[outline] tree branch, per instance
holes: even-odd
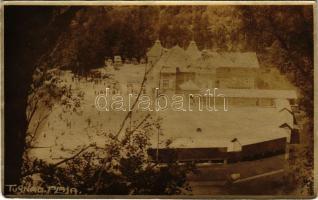
[[[50,114],[49,112],[48,114],[44,116],[41,120],[39,120],[32,136],[31,137],[30,141],[28,143],[30,144],[25,147],[28,148],[28,146],[31,146],[31,144],[35,137],[38,129],[41,123],[46,119],[47,119]]]
[[[39,100],[40,99],[38,99],[35,104],[29,116],[28,115],[27,123],[28,127],[34,115],[37,108],[37,107]]]
[[[56,167],[64,163],[66,163],[66,162],[75,158],[85,151],[89,148],[93,146],[94,145],[90,145],[84,148],[74,155],[61,161],[54,164],[53,167]]]
[[[132,111],[135,107],[142,93],[142,91],[146,82],[147,78],[147,76],[153,68],[154,66],[155,65],[151,66],[147,71],[147,67],[145,70],[144,76],[138,93],[137,97],[134,102],[128,113],[126,115],[124,119],[121,124],[119,129],[115,136],[118,137],[121,132],[123,128],[126,123],[127,120],[130,116]]]
[[[85,151],[89,148],[93,146],[94,145],[90,145],[80,150],[79,152],[72,156],[68,158],[65,158],[65,159],[58,162],[52,165],[52,167],[56,167],[71,160],[75,158]],[[27,172],[21,175],[21,178],[31,175],[38,173],[44,172],[43,171],[43,169],[38,169],[40,170],[30,171],[32,172]]]
[[[145,84],[147,79],[147,75],[150,73],[154,66],[153,64],[147,71],[147,67],[146,66],[145,71],[143,79],[136,99],[133,104],[131,108],[129,108],[130,110],[126,115],[122,122],[118,131],[115,136],[115,138],[116,140],[124,127],[126,123],[126,122],[131,115],[132,113],[132,111],[136,105],[140,97]],[[112,159],[111,156],[106,157],[108,158],[104,158],[103,163],[101,167],[98,176],[98,180],[97,178],[95,193],[97,194],[100,188],[100,183],[103,170],[105,167],[107,162],[108,162]],[[151,115],[147,115],[145,119],[135,128],[134,131],[138,129],[135,129],[140,127],[139,126]]]
[[[130,132],[130,133],[134,133],[146,120],[150,117],[150,114],[147,114],[143,120],[131,131]]]

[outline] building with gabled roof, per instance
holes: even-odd
[[[160,77],[161,81],[160,85],[169,85],[169,89],[174,89],[179,92],[180,88],[179,85],[186,81],[191,80],[200,87],[208,88],[215,87],[221,88],[246,89],[251,89],[255,88],[256,76],[258,69],[260,68],[257,56],[255,52],[220,52],[208,50],[204,50],[200,51],[196,45],[195,41],[191,41],[186,50],[177,45],[169,49],[163,50],[164,49],[161,45],[160,41],[157,40],[155,44],[147,54],[148,57],[154,55],[156,56],[156,62],[152,73],[154,77]],[[175,75],[175,79],[173,82],[172,79]]]
[[[155,156],[155,151],[159,152],[159,160],[174,151],[178,154],[180,161],[210,161],[217,160],[225,163],[235,161],[257,159],[268,156],[288,153],[286,149],[287,144],[291,142],[292,135],[295,131],[295,120],[293,114],[288,111],[297,98],[296,90],[283,90],[263,89],[257,88],[256,79],[261,74],[259,61],[255,52],[222,52],[210,50],[199,50],[195,42],[191,41],[189,45],[185,50],[177,45],[165,51],[161,56],[154,67],[154,76],[158,77],[159,89],[174,94],[203,94],[206,89],[220,88],[217,90],[227,98],[230,112],[203,112],[197,111],[180,113],[167,111],[158,113],[163,120],[162,131],[164,135],[160,140],[172,139],[171,150],[158,146],[157,135],[152,139],[153,149],[149,151],[150,155]],[[224,97],[216,97],[216,105],[220,106],[224,101]],[[192,106],[198,106],[194,100]],[[154,150],[159,147],[159,151]]]
[[[190,41],[190,43],[187,49],[186,48],[186,52],[190,59],[192,59],[194,61],[202,57],[202,55],[197,46],[195,42],[196,41]]]
[[[160,41],[158,40],[156,40],[154,44],[147,53],[147,60],[149,64],[153,65],[159,60],[163,53],[163,48]]]
[[[183,68],[187,68],[191,63],[189,58],[188,55],[184,49],[182,49],[178,44],[167,51],[166,52],[160,59],[156,64],[155,68],[169,67],[174,68],[178,68],[176,67]]]

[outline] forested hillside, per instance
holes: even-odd
[[[145,6],[128,7],[124,6],[106,7],[89,7],[77,8],[76,14],[71,18],[69,23],[64,27],[54,45],[40,64],[50,67],[59,67],[73,70],[77,72],[85,72],[92,68],[102,67],[105,57],[120,55],[124,58],[143,58],[156,39],[160,39],[164,47],[169,48],[177,44],[182,47],[187,47],[191,40],[195,40],[200,49],[212,49],[220,51],[253,51],[257,52],[262,67],[277,67],[282,73],[287,74],[291,81],[303,90],[308,98],[312,98],[313,62],[313,15],[311,7],[289,6],[232,6]],[[53,16],[57,16],[75,9],[74,7],[56,9]],[[312,109],[305,109],[311,115]]]

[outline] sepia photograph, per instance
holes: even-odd
[[[317,190],[314,186],[314,50],[316,2],[308,2],[271,4],[264,2],[253,3],[241,2],[226,3],[206,2],[137,2],[61,3],[4,3],[2,11],[2,103],[1,131],[2,135],[2,194],[6,197],[47,198],[207,198],[315,198]]]

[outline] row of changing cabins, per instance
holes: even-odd
[[[287,153],[287,138],[280,138],[276,139],[247,145],[242,145],[241,151],[234,151],[228,152],[226,147],[195,148],[167,148],[158,150],[154,148],[148,150],[148,154],[151,156],[154,161],[162,163],[167,163],[176,161],[181,162],[211,163],[216,163],[223,164],[239,162],[243,161],[247,161],[256,160],[273,156]],[[291,143],[297,143],[299,140],[295,129],[295,136],[291,138]]]

